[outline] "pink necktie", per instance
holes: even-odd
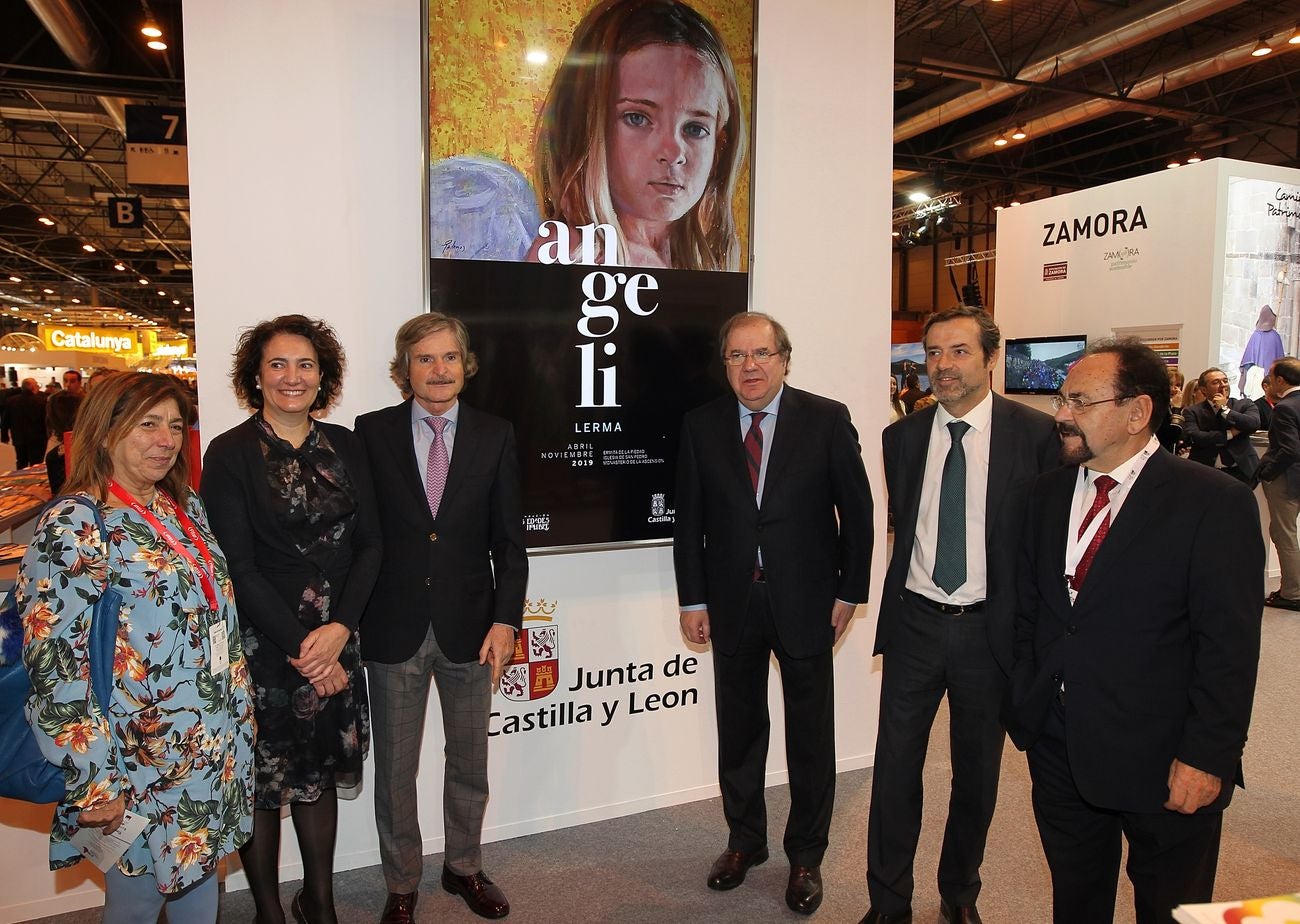
[[[1080,588],[1103,540],[1107,534],[1110,520],[1110,514],[1108,510],[1105,517],[1098,528],[1075,569],[1070,586],[1077,592]],[[1082,536],[1100,510],[1108,504],[1109,494],[1118,484],[1114,479],[1106,475],[1099,475],[1095,480],[1096,495],[1093,503],[1080,526],[1078,538]]]
[[[435,416],[424,419],[433,431],[433,438],[427,458],[425,477],[425,489],[431,513],[436,519],[439,509],[441,500],[446,484],[449,467],[449,457],[443,435],[444,428],[448,422],[448,418]]]

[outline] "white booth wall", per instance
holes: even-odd
[[[1295,350],[1296,266],[1294,237],[1300,189],[1300,170],[1219,158],[1003,209],[998,213],[997,236],[998,263],[993,307],[1004,338],[1083,334],[1090,340],[1126,333],[1138,335],[1174,327],[1179,343],[1179,368],[1189,380],[1216,364],[1227,372],[1236,394],[1239,360],[1262,303],[1271,302],[1281,316],[1278,326],[1290,352]],[[1276,279],[1260,280],[1260,267],[1287,266],[1286,306],[1279,304]],[[1051,413],[1047,396],[1017,396],[1021,400]],[[1276,552],[1269,543],[1268,575],[1278,575]],[[1267,510],[1260,490],[1256,491],[1266,540]],[[1278,241],[1290,241],[1291,255],[1277,254]],[[995,389],[1003,389],[1003,368],[995,370]],[[1115,216],[1121,212],[1125,231],[1116,231]],[[1105,233],[1098,233],[1098,218],[1104,219]]]
[[[1299,170],[1225,159],[1215,159],[1002,209],[997,220],[997,274],[993,307],[1004,338],[1086,333],[1090,340],[1110,336],[1115,329],[1179,327],[1180,369],[1189,377],[1222,360],[1221,342],[1233,343],[1241,337],[1242,318],[1224,317],[1225,265],[1230,236],[1228,206],[1230,181],[1239,177],[1300,187]],[[1122,212],[1125,231],[1115,231],[1115,215]],[[995,388],[1003,388],[1002,368],[995,371]],[[1047,398],[1027,398],[1025,402],[1047,407]],[[1104,217],[1105,233],[1097,233],[1099,215]],[[1065,264],[1064,270],[1046,271],[1052,264]],[[1231,380],[1236,381],[1236,370],[1227,366]],[[1240,246],[1256,247],[1242,237]]]
[[[289,0],[275,5],[241,0],[224,4],[190,3],[185,7],[187,92],[200,391],[205,441],[243,419],[227,382],[230,352],[240,329],[277,314],[301,310],[334,325],[349,352],[344,394],[331,419],[349,426],[357,414],[400,399],[387,376],[393,330],[425,307],[421,124],[422,99],[420,3],[409,0]],[[877,594],[884,567],[885,523],[878,436],[887,419],[879,373],[888,365],[892,5],[851,0],[763,0],[758,16],[752,306],[781,318],[794,341],[791,383],[847,402],[860,433],[876,504],[877,539],[872,588]],[[717,795],[712,680],[708,650],[683,646],[678,631],[670,547],[532,557],[528,598],[552,605],[561,636],[561,687],[530,710],[592,706],[593,721],[494,736],[490,752],[492,794],[483,835],[488,842]],[[101,903],[98,873],[85,864],[56,875],[45,869],[49,809],[3,803],[0,816],[7,861],[0,873],[0,922],[24,920]],[[837,753],[841,770],[869,766],[874,749],[880,676],[871,655],[876,609],[863,606],[836,655]],[[432,707],[424,740],[419,809],[427,853],[441,851],[441,721]],[[369,791],[341,808],[336,868],[355,868],[379,862]],[[652,678],[569,692],[578,667],[594,673],[649,664]],[[784,781],[783,726],[774,672],[768,783]],[[495,731],[530,708],[496,697]],[[301,876],[294,839],[283,838],[283,879]],[[692,689],[683,706],[647,711],[648,697],[657,693],[661,704]],[[716,844],[725,845],[725,824],[718,814]],[[603,702],[619,704],[605,725]],[[243,873],[233,872],[227,886],[239,888]]]

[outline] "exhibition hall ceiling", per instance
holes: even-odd
[[[953,217],[979,228],[993,206],[1094,186],[1201,159],[1220,156],[1294,167],[1300,162],[1300,5],[1294,0],[1196,0],[1129,2],[1098,0],[896,0],[894,156],[896,206],[905,206],[910,191],[959,192],[972,210],[958,209]]]
[[[930,233],[966,239],[993,228],[993,207],[1093,186],[1204,158],[1221,157],[1300,167],[1300,6],[1293,0],[897,0],[895,8],[894,165],[895,206],[908,206],[909,192],[954,193],[963,203]],[[184,105],[181,0],[6,0],[0,13],[0,333],[45,317],[135,323],[137,317],[189,333],[193,307],[188,192],[185,186],[133,186],[126,181],[125,104]],[[109,228],[109,197],[141,197],[146,218],[142,228]],[[140,27],[157,24],[167,49],[149,49]],[[124,316],[106,318],[92,306],[111,306]],[[899,220],[894,227],[917,231],[920,225]]]

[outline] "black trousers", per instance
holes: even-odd
[[[1053,924],[1109,924],[1113,920],[1123,836],[1129,839],[1127,871],[1134,889],[1137,924],[1170,924],[1172,908],[1181,903],[1210,902],[1214,886],[1222,822],[1221,811],[1187,815],[1165,810],[1155,813],[1131,813],[1103,809],[1085,801],[1076,788],[1069,766],[1064,718],[1065,706],[1053,703],[1045,735],[1028,750],[1034,812],[1053,882]]]
[[[910,907],[914,888],[913,865],[922,821],[923,771],[933,721],[944,694],[949,700],[952,787],[938,871],[938,893],[953,905],[974,905],[981,887],[980,868],[996,800],[1005,735],[999,716],[1007,681],[988,644],[985,613],[945,615],[908,593],[906,610],[884,653],[880,715],[868,824],[868,886],[872,907],[884,914],[897,914]]]
[[[719,781],[729,833],[729,849],[752,853],[767,844],[764,784],[770,725],[767,697],[770,658],[774,653],[780,669],[785,716],[785,739],[791,799],[791,806],[784,837],[784,849],[792,865],[819,866],[826,848],[834,801],[835,777],[834,690],[832,650],[807,658],[792,658],[782,649],[776,632],[766,585],[760,582],[754,585],[739,646],[733,654],[723,654],[714,646],[715,699],[718,730]]]
[[[38,464],[43,461],[46,443],[43,439],[39,441],[20,441],[15,438],[14,445],[16,460],[15,469],[23,469]]]

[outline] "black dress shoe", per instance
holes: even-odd
[[[410,893],[389,893],[379,924],[415,924],[414,909],[419,892]]]
[[[905,911],[891,914],[882,913],[872,908],[867,913],[859,924],[912,924],[912,913],[910,909]]]
[[[786,895],[786,903],[791,910],[804,915],[811,915],[819,908],[823,898],[823,886],[819,867],[812,867],[792,865]]]
[[[1283,596],[1280,591],[1275,591],[1266,598],[1265,605],[1269,607],[1284,609],[1295,611],[1300,611],[1300,600],[1291,599]]]
[[[954,905],[941,898],[940,915],[941,924],[983,924],[982,919],[974,905]]]
[[[756,851],[747,853],[741,851],[725,850],[714,863],[708,875],[707,884],[710,889],[722,891],[733,889],[743,883],[748,869],[766,861],[770,857],[767,848],[763,847]]]
[[[471,911],[484,918],[496,919],[506,917],[510,911],[509,903],[501,889],[492,882],[481,870],[469,876],[457,875],[444,865],[441,878],[442,887],[449,893],[459,895],[465,902]]]

